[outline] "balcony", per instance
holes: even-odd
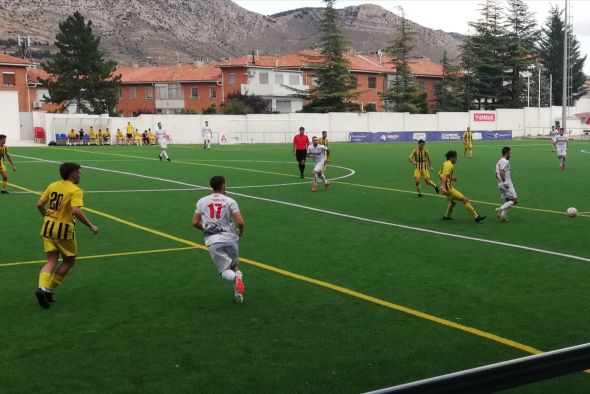
[[[155,101],[155,105],[156,109],[183,109],[184,107],[184,100],[182,99],[170,99],[166,100],[160,99],[156,99]]]
[[[306,91],[310,89],[309,85],[288,85],[288,87],[284,85],[274,84],[241,84],[241,93],[259,96],[280,97],[289,97],[297,93],[294,89]]]

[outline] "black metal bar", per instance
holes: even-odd
[[[401,385],[369,392],[366,394],[405,393],[427,393],[431,394],[454,393],[490,393],[520,386],[584,370],[590,369],[590,343],[498,363],[409,383]]]

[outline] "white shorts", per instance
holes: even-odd
[[[503,184],[498,184],[498,188],[501,196],[501,198],[511,200],[517,199],[517,194],[513,185],[512,184],[508,187],[510,188],[505,188]]]
[[[322,160],[320,161],[315,163],[314,166],[313,172],[315,172],[319,174],[323,169],[325,164],[324,160]]]
[[[208,247],[210,255],[215,266],[219,274],[233,267],[238,266],[239,262],[238,248],[238,244],[234,242],[221,242],[212,244]]]
[[[210,140],[212,139],[212,135],[203,135],[203,138],[205,141]]]
[[[165,141],[160,141],[159,144],[162,150],[163,149],[167,149],[167,145],[168,145],[167,141],[163,140]]]
[[[559,148],[556,150],[557,156],[566,156],[567,154],[567,149],[565,148]]]

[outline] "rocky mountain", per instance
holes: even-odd
[[[308,48],[315,43],[318,23],[322,12],[322,8],[304,8],[269,16],[265,16],[246,10],[229,0],[30,0],[26,2],[19,0],[0,0],[0,51],[14,53],[16,48],[14,39],[19,35],[30,36],[33,42],[33,55],[41,58],[54,49],[53,42],[59,23],[75,11],[81,12],[87,20],[92,20],[96,33],[101,36],[101,45],[109,55],[123,65],[150,63],[154,64],[191,63],[198,60],[207,61],[242,55],[257,49],[260,54],[280,54]],[[400,21],[400,17],[378,6],[362,5],[342,9],[340,23],[349,45],[354,51],[366,53],[385,48],[393,33],[393,28]],[[461,37],[413,24],[417,37],[415,54],[438,61],[445,49],[452,56],[457,55]]]

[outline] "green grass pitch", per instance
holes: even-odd
[[[458,149],[457,186],[488,219],[476,225],[461,204],[456,207],[453,222],[441,221],[447,202],[423,184],[424,198],[416,198],[409,155],[411,144],[331,144],[332,159],[327,176],[335,179],[329,191],[310,192],[310,177],[301,180],[289,145],[252,145],[216,146],[209,152],[198,146],[170,146],[171,163],[158,161],[158,147],[68,147],[12,149],[18,172],[9,172],[11,194],[0,196],[2,242],[0,264],[2,287],[0,381],[3,392],[51,392],[356,393],[529,355],[526,351],[448,326],[450,321],[545,351],[588,342],[590,322],[590,214],[569,219],[564,212],[570,205],[585,213],[590,208],[590,142],[572,141],[566,171],[561,171],[548,141],[508,141],[513,150],[511,165],[520,205],[510,211],[510,223],[500,223],[493,211],[501,202],[496,186],[494,170],[503,142],[476,142],[473,160],[463,159],[461,143],[428,143],[434,162],[433,178],[438,182],[437,173],[447,149]],[[34,294],[43,255],[39,231],[42,220],[34,206],[38,197],[15,187],[39,191],[59,177],[57,161],[76,161],[83,165],[82,182],[86,207],[123,219],[128,224],[90,212],[86,214],[101,228],[98,237],[78,226],[79,261],[56,293],[57,302],[48,312],[37,305]],[[289,272],[284,273],[243,262],[246,302],[235,305],[231,285],[218,277],[206,250],[187,248],[187,241],[202,243],[202,234],[190,226],[196,200],[209,192],[194,186],[207,186],[212,175],[224,175],[247,223],[239,254],[244,258]],[[514,390],[519,393],[590,393],[590,374],[580,373]],[[356,292],[444,320],[433,321],[358,298]],[[319,280],[323,286],[304,281],[287,273]]]

